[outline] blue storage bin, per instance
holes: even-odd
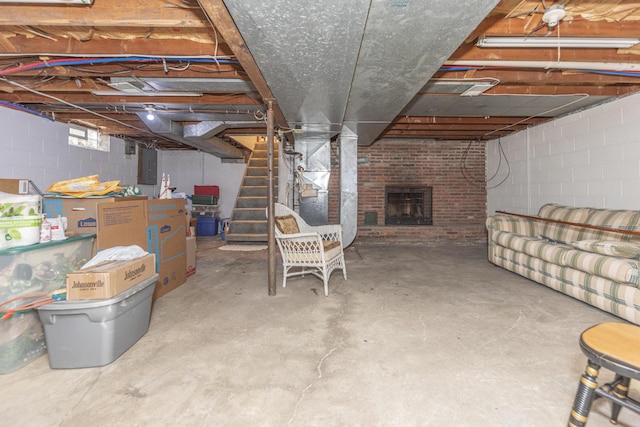
[[[217,235],[218,231],[218,224],[219,220],[218,218],[202,217],[198,217],[197,221],[196,234],[198,236],[213,236]]]

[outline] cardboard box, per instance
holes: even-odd
[[[88,233],[93,234],[97,233],[98,205],[104,203],[128,203],[132,201],[147,200],[148,196],[134,196],[130,197],[121,197],[87,198],[82,199],[72,198],[51,198],[47,197],[43,198],[43,212],[49,218],[66,217],[68,222],[66,234],[71,235],[75,234]]]
[[[24,179],[0,179],[0,192],[10,193],[15,194],[29,194],[30,184],[30,180]]]
[[[67,274],[67,300],[104,299],[111,298],[155,275],[155,254],[150,254],[134,260],[108,261],[83,269],[74,271]]]
[[[194,236],[188,236],[186,239],[186,254],[187,274],[186,272],[187,277],[192,275],[196,273],[196,250],[197,252],[196,237]]]
[[[155,253],[147,248],[146,228],[147,220],[147,200],[124,200],[116,203],[99,203],[97,206],[97,225],[96,229],[97,239],[97,251],[104,250],[116,246],[120,246],[137,245],[146,250]]]
[[[160,277],[154,293],[154,300],[162,296],[186,282],[187,263],[186,258],[186,229],[184,199],[177,198],[175,199],[168,199],[150,200],[145,203],[147,208],[146,215],[146,250],[156,254],[156,266]]]
[[[123,200],[116,203],[98,203],[96,243],[98,250],[103,250],[115,246],[137,245],[149,252],[156,255],[156,271],[160,277],[154,293],[154,300],[176,288],[186,281],[186,234],[187,229],[185,217],[184,199],[174,199],[150,200]]]

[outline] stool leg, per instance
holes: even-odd
[[[629,389],[630,379],[626,377],[620,375],[616,375],[616,377],[612,384],[615,385],[612,391],[611,390],[612,394],[621,399],[626,400],[628,393]],[[622,406],[612,401],[612,414],[610,420],[611,424],[617,424],[617,419],[620,412]]]
[[[588,417],[595,395],[595,391],[597,387],[597,379],[600,367],[600,366],[588,361],[585,371],[581,377],[568,423],[568,427],[583,427],[586,425]]]

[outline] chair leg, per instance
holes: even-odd
[[[341,263],[341,267],[344,279],[345,280],[347,280],[346,264],[344,259],[344,255],[342,255]]]
[[[287,276],[289,269],[288,267],[284,266],[283,271],[283,288],[286,288],[286,282]]]
[[[616,375],[616,379],[610,384],[614,386],[612,391],[611,391],[613,395],[623,400],[626,400],[628,393],[629,389],[630,379],[626,377],[620,375]],[[612,401],[612,414],[610,420],[611,424],[617,424],[617,420],[622,406]]]
[[[595,392],[598,386],[597,382],[600,366],[588,361],[585,371],[581,377],[568,423],[568,427],[583,427],[586,425],[589,413],[595,396]]]

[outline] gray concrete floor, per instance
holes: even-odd
[[[565,426],[576,387],[586,361],[577,344],[580,332],[596,323],[620,319],[488,263],[484,246],[431,246],[416,244],[356,244],[346,251],[348,281],[335,271],[331,279],[329,298],[322,295],[322,282],[311,276],[293,279],[283,290],[279,266],[277,296],[267,297],[267,251],[241,252],[221,251],[218,237],[199,238],[197,273],[182,286],[154,303],[149,332],[115,362],[100,368],[51,370],[46,355],[13,373],[0,376],[0,418],[5,426],[478,426]],[[588,426],[607,426],[608,401],[596,401]],[[620,420],[622,426],[640,425],[640,417],[623,408]],[[601,378],[610,379],[609,373],[603,372]]]

